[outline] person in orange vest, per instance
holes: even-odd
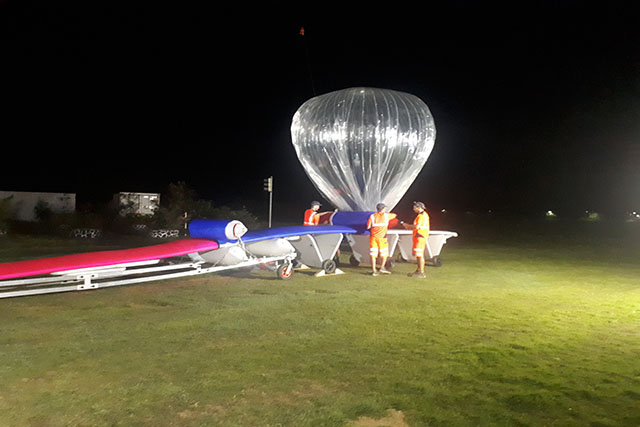
[[[408,224],[402,223],[405,229],[413,230],[412,254],[417,259],[417,269],[414,273],[410,273],[409,276],[423,278],[425,277],[424,270],[425,261],[424,254],[427,242],[430,226],[430,219],[423,202],[415,201],[413,203],[413,210],[417,215],[412,224]]]
[[[320,217],[325,214],[331,211],[323,212],[319,213],[318,211],[321,205],[319,201],[312,201],[309,209],[306,210],[304,214],[304,220],[303,225],[308,226],[315,226],[319,225]],[[336,210],[333,212],[337,212],[337,208]]]
[[[303,226],[315,226],[319,224],[320,214],[317,212],[321,206],[320,202],[316,201],[312,201],[309,209],[306,210],[304,214],[304,221]]]
[[[376,205],[376,213],[371,214],[367,222],[367,229],[370,230],[370,238],[369,242],[372,271],[372,276],[377,276],[376,263],[378,256],[382,258],[381,264],[379,272],[385,274],[391,274],[386,268],[386,263],[389,253],[388,243],[386,237],[387,232],[390,220],[394,219],[397,215],[393,213],[385,213],[386,206],[383,202]]]
[[[321,206],[320,202],[316,201],[312,201],[309,209],[306,210],[304,214],[304,219],[303,226],[315,226],[319,225],[320,216],[330,212],[325,212],[319,213],[317,212]],[[340,253],[340,249],[336,249],[336,256],[339,261]],[[332,212],[337,212],[338,210],[337,208]]]

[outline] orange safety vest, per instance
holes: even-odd
[[[413,237],[422,237],[424,238],[428,237],[429,230],[430,226],[430,221],[429,217],[427,213],[423,211],[416,216],[413,223],[415,227],[413,231]]]
[[[314,226],[318,225],[319,221],[319,214],[312,209],[308,209],[305,211],[304,218],[304,223],[302,223],[306,226]]]
[[[373,213],[369,218],[367,223],[367,227],[370,231],[371,237],[378,238],[383,238],[386,236],[390,219],[396,218],[396,214],[386,213]]]

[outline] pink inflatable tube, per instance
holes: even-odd
[[[185,239],[157,245],[130,249],[94,252],[22,261],[0,264],[0,279],[7,279],[39,275],[63,271],[86,268],[101,267],[120,264],[153,260],[167,258],[216,249],[220,246],[215,241],[203,239]]]

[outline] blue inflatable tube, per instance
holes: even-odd
[[[322,225],[317,226],[290,226],[258,230],[250,230],[242,238],[243,242],[248,243],[256,241],[267,240],[277,238],[284,238],[311,234],[312,235],[345,233],[352,234],[356,233],[355,228],[344,226]]]
[[[199,238],[212,240],[216,241],[220,244],[228,243],[230,242],[234,243],[247,232],[247,228],[240,221],[234,220],[197,219],[190,222],[188,226],[190,236],[194,238]]]
[[[368,219],[374,212],[345,212],[339,211],[332,215],[331,220],[331,224],[334,225],[344,226],[352,228],[356,230],[357,234],[364,234],[368,233],[366,227]]]

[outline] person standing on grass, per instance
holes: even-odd
[[[413,230],[413,237],[412,254],[417,260],[417,270],[413,273],[409,274],[409,276],[423,278],[425,277],[424,270],[425,261],[424,254],[430,227],[430,219],[423,202],[415,201],[413,203],[413,210],[417,215],[412,224],[403,224],[405,229]]]
[[[369,244],[372,269],[372,275],[377,277],[376,262],[379,255],[382,259],[381,266],[379,272],[385,274],[391,274],[386,268],[386,263],[389,253],[388,243],[386,237],[387,232],[390,220],[396,218],[396,214],[384,212],[386,207],[384,203],[378,203],[376,206],[376,212],[369,217],[367,224],[367,230],[370,230],[370,239]]]

